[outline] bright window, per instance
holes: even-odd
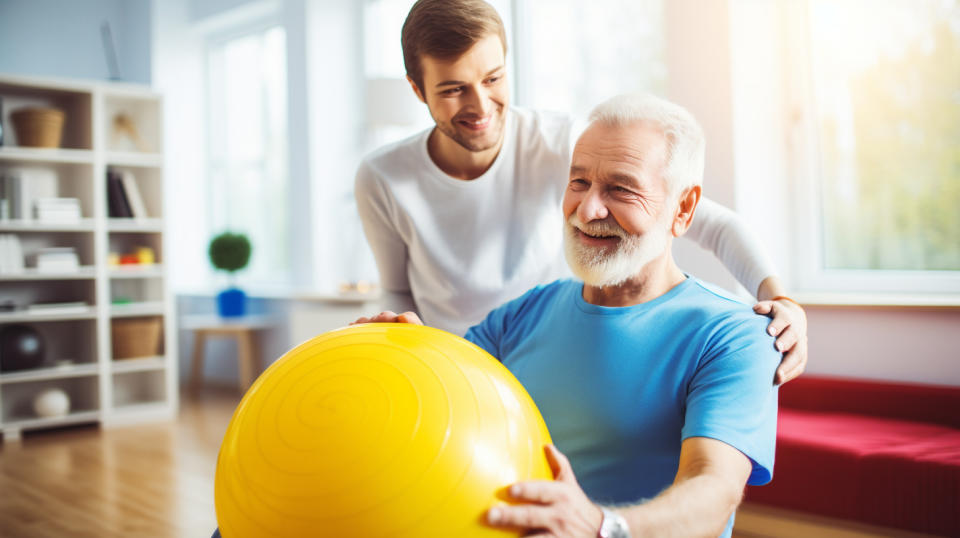
[[[646,91],[664,95],[666,83],[666,68],[663,56],[664,31],[663,0],[593,0],[589,2],[578,0],[515,0],[516,16],[514,38],[517,49],[517,103],[539,109],[554,110],[585,117],[594,106],[606,99],[620,93]]]
[[[960,5],[954,1],[932,0],[808,0],[805,37],[810,82],[806,109],[810,118],[811,159],[816,163],[810,175],[817,183],[818,191],[812,198],[819,229],[819,265],[823,275],[865,272],[869,288],[884,273],[897,277],[887,283],[901,291],[918,290],[919,279],[956,283],[960,268],[960,46]],[[925,291],[945,291],[950,288],[934,285]],[[856,279],[842,284],[857,287]]]
[[[210,42],[208,49],[208,138],[209,144],[208,179],[208,233],[212,235],[224,230],[240,231],[248,235],[254,247],[250,265],[243,273],[244,282],[271,285],[289,282],[287,196],[287,130],[285,33],[282,27],[274,26]]]

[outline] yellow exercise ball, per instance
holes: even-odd
[[[228,427],[219,453],[215,481],[215,504],[218,523],[224,538],[279,536],[434,537],[488,537],[518,535],[483,524],[485,510],[506,498],[505,488],[516,481],[553,479],[543,448],[551,440],[544,421],[524,388],[498,360],[468,341],[438,329],[408,324],[365,324],[332,331],[309,340],[284,355],[259,377],[240,402]]]

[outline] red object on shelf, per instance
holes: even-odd
[[[812,376],[804,376],[781,387],[776,456],[773,481],[766,486],[748,488],[747,501],[918,532],[960,536],[960,388],[942,386],[884,382]]]
[[[119,263],[122,265],[126,265],[139,264],[140,262],[139,257],[135,254],[124,254],[126,255],[121,255]]]

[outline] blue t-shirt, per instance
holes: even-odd
[[[778,391],[772,381],[781,357],[765,330],[769,319],[756,315],[747,305],[691,277],[658,298],[630,307],[606,307],[589,304],[582,297],[583,283],[566,279],[536,288],[491,312],[482,322],[468,330],[465,337],[501,360],[526,388],[542,414],[557,448],[569,458],[579,483],[590,498],[602,504],[632,504],[653,497],[672,484],[678,467],[681,442],[688,437],[707,437],[719,440],[743,452],[754,464],[748,484],[763,484],[771,480],[774,458]],[[730,535],[732,517],[724,534]]]

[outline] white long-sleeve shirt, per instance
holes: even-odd
[[[363,160],[356,175],[355,192],[359,214],[380,274],[385,307],[398,312],[416,311],[425,323],[461,335],[494,308],[518,296],[534,286],[570,275],[562,249],[562,198],[567,182],[574,133],[572,121],[566,116],[512,107],[508,113],[502,149],[486,173],[468,182],[447,176],[428,156],[427,141],[432,128],[376,151]],[[776,272],[759,243],[732,211],[703,197],[686,236],[715,253],[742,285],[754,292],[762,280]]]

